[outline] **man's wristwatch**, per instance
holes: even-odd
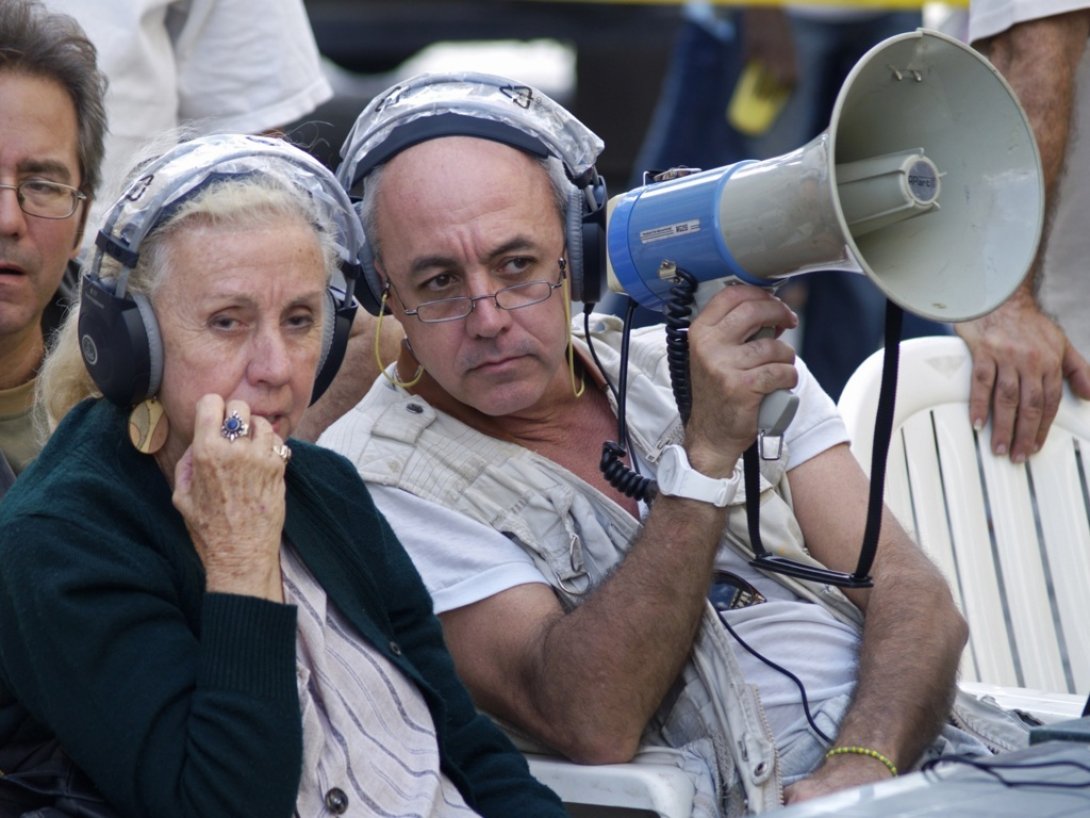
[[[656,478],[658,490],[661,494],[695,500],[712,504],[720,508],[726,507],[733,499],[737,491],[739,481],[735,475],[730,478],[713,479],[698,472],[691,467],[684,449],[681,445],[673,444],[664,448],[659,459]]]

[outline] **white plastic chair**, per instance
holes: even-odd
[[[1066,392],[1044,448],[1022,466],[990,454],[990,428],[974,433],[967,412],[972,360],[962,340],[949,336],[902,341],[893,437],[887,459],[886,504],[945,574],[972,632],[960,669],[964,680],[1084,696],[1090,689],[1090,522],[1086,458],[1090,458],[1090,405]],[[882,359],[881,350],[866,360],[849,380],[838,403],[857,459],[869,472]]]
[[[553,789],[569,809],[572,818],[590,817],[601,818],[633,818],[640,816],[663,818],[690,818],[695,790],[690,776],[674,765],[638,759],[625,764],[579,765],[559,757],[525,753],[531,772],[539,781]]]
[[[990,698],[1003,708],[1028,712],[1046,724],[1051,724],[1080,718],[1086,700],[1086,696],[1022,688],[998,686],[980,682],[962,681],[958,684],[962,690],[979,698]]]

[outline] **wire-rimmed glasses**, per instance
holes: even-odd
[[[404,314],[416,316],[421,322],[428,324],[455,321],[464,319],[473,311],[478,301],[492,299],[497,309],[511,311],[534,305],[548,300],[553,291],[563,286],[564,261],[560,260],[561,275],[559,280],[554,283],[547,280],[533,280],[507,286],[492,293],[473,296],[460,296],[423,302],[412,308],[404,308]]]
[[[38,179],[27,179],[15,184],[0,184],[0,190],[14,190],[20,209],[26,214],[41,218],[58,220],[68,218],[74,214],[80,202],[88,198],[86,194],[74,187],[53,181]]]

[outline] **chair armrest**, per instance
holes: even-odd
[[[690,818],[695,788],[690,776],[677,767],[667,764],[636,761],[624,764],[582,765],[557,757],[526,753],[531,773],[542,783],[554,790],[566,804],[580,804],[650,811],[661,818]]]
[[[979,698],[987,696],[993,699],[1003,708],[1025,711],[1047,724],[1080,718],[1086,697],[1073,694],[1045,691],[1028,688],[1008,687],[984,683],[961,681],[958,686],[964,691]]]

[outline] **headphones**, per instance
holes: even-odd
[[[596,135],[560,105],[538,90],[498,76],[473,72],[422,74],[396,85],[374,98],[359,115],[341,150],[337,178],[358,204],[368,174],[398,153],[418,143],[445,136],[471,136],[499,142],[541,158],[554,157],[561,162],[570,183],[565,230],[572,299],[596,304],[602,292],[606,267],[606,184],[593,165],[604,144]],[[366,239],[360,258],[363,284],[359,296],[366,309],[376,316],[380,311],[383,286]]]
[[[360,275],[359,253],[364,245],[363,232],[349,198],[332,173],[307,153],[281,140],[243,134],[217,134],[182,143],[140,169],[108,213],[96,238],[96,251],[81,284],[78,329],[82,358],[96,385],[107,399],[121,406],[131,406],[157,394],[161,384],[164,351],[158,324],[147,295],[126,290],[129,275],[138,262],[142,241],[186,202],[210,185],[270,174],[320,205],[335,226],[341,280],[330,285],[320,362],[311,401],[316,401],[332,381],[342,361],[358,303],[354,297],[355,284]],[[122,269],[116,278],[100,277],[103,253],[120,262]]]

